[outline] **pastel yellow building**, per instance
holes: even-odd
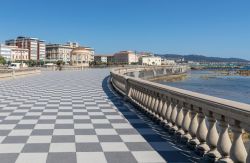
[[[93,60],[94,56],[93,57],[94,53],[93,55],[93,49],[84,47],[76,47],[78,48],[74,48],[71,52],[70,57],[70,61],[71,65],[77,66],[81,66],[88,67]]]

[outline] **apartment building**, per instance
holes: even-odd
[[[39,61],[40,60],[45,60],[45,41],[41,40],[37,39],[39,38],[34,38],[28,37],[20,36],[15,39],[6,40],[5,43],[7,45],[11,46],[15,46],[19,47],[17,48],[28,49],[28,59],[31,60]]]
[[[2,44],[0,44],[0,56],[1,56],[7,61],[11,61],[11,48],[10,50],[9,46]]]
[[[114,54],[114,62],[122,64],[125,64],[138,63],[138,57],[135,52],[131,51],[121,51],[119,52]]]
[[[147,66],[156,65],[154,66],[158,65],[157,66],[161,65],[161,57],[149,56],[143,56],[145,57],[140,57],[139,62],[140,65],[149,65]]]
[[[163,57],[161,63],[162,61],[162,65],[176,65],[176,64],[175,60],[168,59],[164,58]]]
[[[11,60],[12,62],[17,61],[25,61],[29,60],[29,50],[27,49],[18,48],[17,46],[10,46],[11,52],[12,52],[11,56]]]
[[[94,59],[95,62],[104,63],[109,63],[113,62],[113,55],[112,55],[98,54],[100,55],[96,55],[95,54]]]
[[[50,62],[55,62],[59,60],[61,60],[65,62],[65,63],[69,63],[70,61],[70,57],[71,51],[75,48],[79,47],[79,44],[74,42],[68,42],[65,44],[47,44],[46,47],[46,60]]]
[[[25,61],[29,60],[29,50],[27,49],[20,48],[17,46],[10,46],[2,44],[0,46],[0,55],[4,57],[6,61],[12,61],[10,62],[19,61]]]
[[[38,56],[37,60],[41,60],[45,61],[46,59],[46,48],[45,41],[39,40],[38,45]]]
[[[59,60],[61,60],[65,62],[66,63],[70,63],[71,53],[73,49],[80,47],[79,43],[75,42],[68,42],[65,44],[47,44],[46,47],[46,60],[50,62],[55,62]],[[89,47],[84,47],[85,50],[90,54],[89,57],[90,62],[94,61],[94,49],[93,49]]]

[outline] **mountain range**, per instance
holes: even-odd
[[[184,58],[186,62],[187,61],[202,62],[250,62],[249,60],[238,58],[230,58],[214,57],[209,57],[201,55],[197,55],[193,54],[187,55],[171,54],[155,54],[155,56],[158,56],[169,59],[180,59]]]

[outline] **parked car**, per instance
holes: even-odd
[[[20,69],[21,67],[21,63],[11,63],[8,67],[8,68],[13,69]]]
[[[10,69],[14,69],[27,68],[28,67],[27,64],[23,63],[12,63],[7,67]]]

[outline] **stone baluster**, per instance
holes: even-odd
[[[138,101],[139,91],[137,87],[135,97],[135,102],[138,103]]]
[[[133,97],[132,95],[133,99],[134,100],[135,100],[136,94],[136,90],[134,86],[133,89]]]
[[[156,114],[157,119],[160,121],[162,120],[161,113],[161,112],[163,108],[163,97],[164,96],[160,95],[159,102],[157,109]]]
[[[147,90],[144,90],[143,95],[142,101],[143,105],[144,107],[146,103],[147,94]]]
[[[143,103],[144,107],[143,108],[145,112],[147,109],[147,105],[149,97],[149,93],[146,89],[144,98]]]
[[[152,99],[152,95],[151,97],[152,92],[150,90],[148,93],[148,99],[146,107],[147,109],[147,113],[149,113],[149,109]]]
[[[248,148],[248,152],[247,156],[246,163],[249,163],[250,161],[250,148]],[[250,134],[250,128],[249,124],[244,125],[246,126],[245,129],[248,134]]]
[[[140,88],[139,90],[138,88],[138,93],[137,102],[140,107],[141,105],[141,101],[140,101],[142,93]]]
[[[168,106],[167,99],[165,98],[168,98],[164,96],[162,102],[163,104],[162,109],[160,113],[160,118],[162,121],[166,120],[166,114]]]
[[[144,90],[142,88],[140,98],[140,103],[142,107],[143,105],[143,100],[145,93],[144,95]]]
[[[144,90],[143,94],[142,103],[142,108],[145,109],[146,103],[147,94],[147,90]]]
[[[133,99],[135,102],[137,91],[135,87],[134,86],[134,95]]]
[[[229,135],[228,130],[229,126],[227,120],[226,122],[225,116],[221,115],[217,115],[216,119],[217,119],[220,131],[219,138],[217,146],[218,150],[220,153],[222,157],[219,159],[218,163],[232,163],[233,161],[231,160],[229,154],[230,156],[231,143],[232,145]]]
[[[135,91],[133,86],[132,88],[131,86],[131,91],[130,96],[132,99],[133,101]]]
[[[233,139],[231,148],[230,153],[230,157],[234,162],[241,163],[246,163],[247,155],[247,153],[242,139],[242,135],[243,131],[240,125],[240,122],[236,120],[232,120],[229,122],[233,135]]]
[[[178,112],[177,107],[177,103],[176,102],[178,101],[174,100],[173,99],[173,104],[171,116],[171,120],[172,126],[170,130],[170,133],[173,133],[178,130],[178,128],[176,124],[176,120]]]
[[[208,131],[206,123],[205,113],[204,115],[202,108],[199,108],[198,117],[198,125],[199,123],[198,127],[197,132],[196,134],[198,139],[200,143],[196,148],[196,153],[197,153],[202,156],[209,151],[209,147],[206,142],[206,139]]]
[[[161,125],[165,127],[168,122],[167,119],[167,113],[169,105],[169,101],[168,103],[167,98],[166,96],[164,97],[163,108],[161,114],[162,119],[161,124]]]
[[[214,113],[210,111],[207,111],[205,114],[207,115],[208,127],[208,132],[207,136],[206,141],[210,149],[204,156],[204,159],[208,161],[213,161],[213,162],[218,160],[221,156],[217,149],[217,145],[219,136],[217,130],[216,125],[216,121]]]
[[[137,90],[135,86],[134,87],[134,99],[136,96]]]
[[[182,125],[184,118],[183,109],[184,103],[180,101],[179,100],[177,107],[177,113],[178,111],[176,119],[176,126],[178,127],[178,131],[177,129],[176,133],[178,140],[181,140],[181,136],[184,135],[184,130],[182,129]]]
[[[149,107],[149,112],[148,112],[151,117],[152,115],[152,107],[154,103],[155,99],[154,96],[154,92],[151,92],[151,99],[149,105],[148,109]]]
[[[173,105],[172,99],[169,99],[168,103],[168,107],[166,115],[166,121],[165,126],[167,129],[171,129],[169,128],[172,127],[173,123],[172,125],[171,119],[171,115],[173,110],[174,104]]]
[[[133,101],[135,101],[136,94],[136,90],[135,87],[133,87],[132,98]]]
[[[184,136],[183,134],[182,139],[181,141],[185,143],[186,143],[192,138],[188,131],[189,131],[190,124],[191,122],[190,113],[189,108],[190,110],[190,105],[189,105],[185,103],[183,107],[183,111],[184,119],[182,123],[182,128],[184,132]]]
[[[140,104],[140,100],[141,90],[139,88],[138,90],[136,102],[138,106],[142,106]]]
[[[143,106],[143,103],[144,91],[145,90],[141,89],[140,99],[139,99],[141,107]]]
[[[142,93],[141,88],[138,88],[138,94],[137,101],[139,105],[140,103],[140,98]]]
[[[199,143],[199,141],[196,136],[197,131],[198,127],[198,123],[197,112],[195,107],[191,106],[191,114],[190,112],[191,117],[191,121],[189,129],[189,132],[192,138],[189,142],[188,145],[189,148],[193,149],[197,148],[196,147]]]
[[[250,161],[250,149],[249,147],[248,152],[246,163],[249,163]]]
[[[152,95],[152,100],[150,105],[151,111],[154,107],[156,98],[155,97],[155,92],[153,92]]]
[[[153,108],[153,115],[156,120],[157,120],[157,111],[160,100],[158,96],[159,96],[158,94],[155,98],[155,102]]]
[[[152,99],[149,107],[150,109],[150,116],[153,116],[153,111],[156,99],[155,97],[155,93],[153,91],[152,95]]]

